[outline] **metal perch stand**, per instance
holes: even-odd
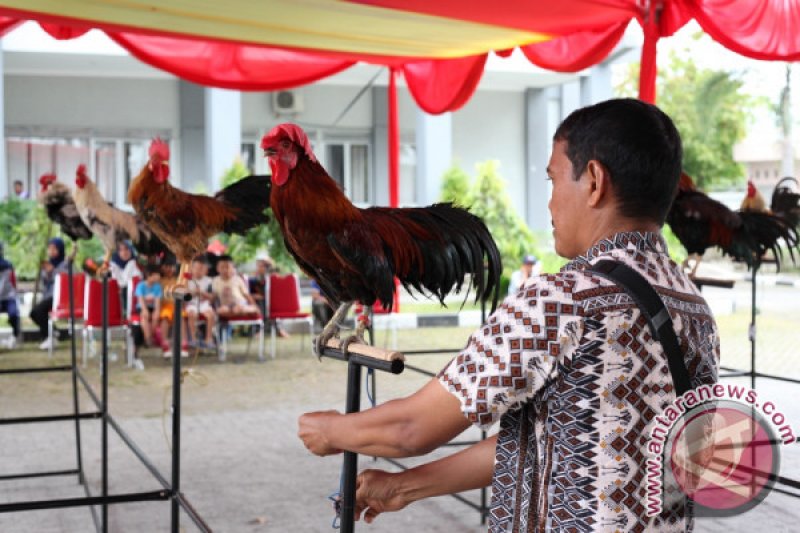
[[[399,374],[403,372],[405,364],[403,354],[396,351],[387,351],[376,347],[359,344],[350,344],[347,356],[341,351],[339,339],[330,339],[323,351],[322,356],[348,362],[348,374],[346,400],[346,413],[358,412],[360,408],[362,367],[385,371],[394,374]],[[342,489],[342,504],[340,517],[342,533],[350,533],[354,532],[356,479],[358,464],[358,454],[345,450],[344,455]]]

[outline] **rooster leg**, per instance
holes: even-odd
[[[354,334],[343,340],[341,346],[341,350],[346,358],[347,357],[350,345],[354,343],[359,344],[367,344],[364,338],[364,333],[369,325],[369,317],[365,312],[356,318],[357,326]]]
[[[337,336],[340,330],[340,325],[346,317],[353,302],[342,302],[329,322],[325,326],[320,334],[315,338],[314,343],[315,352],[318,358],[321,359],[322,353],[328,341]]]
[[[99,278],[106,274],[109,271],[110,261],[112,254],[111,250],[106,250],[106,253],[103,259],[102,263],[96,272],[96,276]]]
[[[72,243],[73,243],[72,250],[69,256],[69,260],[70,262],[74,262],[75,257],[76,257],[79,250],[78,240],[73,240]]]
[[[696,278],[695,277],[701,261],[702,260],[702,256],[698,254],[694,254],[694,265],[689,275],[690,279]]]
[[[172,298],[180,294],[187,294],[187,287],[188,285],[186,275],[189,267],[188,262],[182,261],[177,278],[175,281],[168,286],[165,292],[167,297]],[[184,300],[188,300],[188,298],[184,298]]]

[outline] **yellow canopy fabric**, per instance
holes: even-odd
[[[160,2],[147,0],[1,0],[0,5],[26,13],[86,21],[88,25],[113,25],[123,29],[161,34],[179,34],[245,43],[314,50],[402,57],[433,58],[451,58],[467,56],[549,40],[548,35],[511,28],[332,0],[164,0]]]

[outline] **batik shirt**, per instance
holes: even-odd
[[[588,266],[602,259],[619,260],[642,274],[655,288],[669,310],[693,386],[716,381],[719,356],[718,332],[708,307],[693,284],[669,257],[662,237],[655,233],[620,233],[597,244],[564,267],[559,273],[531,278],[491,316],[486,326],[472,335],[465,349],[440,372],[439,381],[460,400],[463,413],[474,424],[486,430],[499,421],[489,520],[490,532],[684,532],[693,529],[692,510],[684,498],[672,498],[659,517],[647,518],[646,460],[649,432],[655,418],[676,398],[663,347],[653,339],[646,320],[631,298],[611,281],[587,271]]]

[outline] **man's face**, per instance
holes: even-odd
[[[219,275],[224,279],[229,279],[233,274],[233,264],[229,261],[222,261],[218,263],[217,268]]]
[[[191,274],[194,279],[200,279],[204,277],[206,272],[205,265],[203,262],[198,261],[194,261],[192,264]]]
[[[559,140],[554,142],[552,154],[547,169],[548,175],[552,182],[552,195],[548,206],[551,216],[556,251],[560,256],[571,259],[579,255],[585,251],[580,235],[585,228],[587,210],[585,192],[583,185],[587,178],[583,172],[579,180],[573,179],[573,166],[566,153],[566,141]]]
[[[15,194],[19,194],[23,191],[23,187],[21,183],[17,182],[15,183],[14,184],[14,188]]]

